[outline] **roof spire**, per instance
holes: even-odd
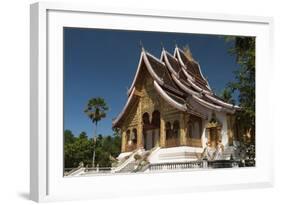
[[[142,51],[144,51],[144,47],[142,41],[140,39],[140,46]]]
[[[161,40],[161,44],[162,50],[165,50],[163,42]]]
[[[176,40],[174,40],[175,46],[177,49],[178,47]]]

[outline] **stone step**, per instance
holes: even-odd
[[[120,173],[133,172],[135,168],[135,162],[130,162],[132,163],[128,163],[125,167],[118,171]]]

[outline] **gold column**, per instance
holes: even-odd
[[[143,127],[142,122],[139,122],[137,128],[137,147],[139,148],[143,147],[142,136],[143,138]]]
[[[218,126],[217,129],[217,133],[216,144],[217,146],[218,141],[221,140],[222,142],[222,133],[221,135],[222,126]]]
[[[139,100],[138,111],[138,115],[137,119],[138,117],[137,132],[137,147],[139,148],[143,147],[143,129],[142,114],[142,98],[141,96]]]
[[[162,116],[162,115],[161,113],[160,120],[160,147],[165,147],[166,141],[166,135],[165,126],[165,122]]]
[[[126,131],[123,129],[121,129],[121,137],[122,137],[121,141],[122,143],[121,148],[121,152],[126,152]]]
[[[205,130],[206,133],[207,131],[207,142],[208,146],[209,146],[211,142],[210,129],[208,126]]]
[[[186,126],[187,128],[186,123],[187,125],[186,121],[186,117],[184,113],[180,113],[180,145],[187,145],[186,130]]]
[[[227,129],[228,143],[229,145],[233,145],[234,135],[233,126],[234,128],[234,116],[232,115],[227,115]]]

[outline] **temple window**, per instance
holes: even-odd
[[[160,126],[160,112],[157,110],[155,110],[152,114],[152,122],[151,123],[155,128],[159,128]]]
[[[187,125],[188,131],[188,136],[189,138],[193,138],[197,139],[201,138],[202,132],[202,122],[201,118],[195,116],[191,116],[189,121]]]
[[[150,124],[149,115],[147,112],[145,113],[144,113],[142,118],[143,120],[143,124],[148,125]]]
[[[166,137],[167,139],[171,138],[172,134],[171,136],[171,124],[172,123],[168,122],[165,124],[166,132]]]
[[[174,147],[179,145],[179,121],[177,120],[173,122],[173,124],[172,126],[170,122],[168,122],[165,124],[166,130],[166,147]]]
[[[127,144],[130,144],[130,130],[127,130],[126,133],[126,140]]]
[[[194,130],[194,133],[193,131],[194,135],[193,138],[200,138],[201,137],[200,134],[201,136],[200,131],[199,122],[197,121],[194,122],[194,128],[193,126]]]
[[[166,122],[165,126],[166,130],[166,147],[172,147],[173,145],[173,135],[172,126],[170,122]]]
[[[137,142],[137,130],[135,127],[132,131],[132,137],[131,138],[133,143],[136,144]]]
[[[189,122],[188,125],[188,135],[191,139],[193,135],[193,126],[192,122]]]
[[[177,119],[175,122],[174,120],[173,127],[173,134],[175,138],[178,138],[179,136],[179,122]]]

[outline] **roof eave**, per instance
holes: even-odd
[[[154,82],[154,86],[159,95],[167,101],[165,102],[167,102],[172,106],[177,109],[183,111],[187,111],[187,109],[186,105],[183,105],[177,102],[170,97],[161,87],[155,80]]]
[[[112,125],[113,127],[117,127],[118,125],[118,124],[124,115],[133,98],[135,89],[135,87],[133,87],[132,92],[131,92],[129,97],[125,105],[122,110],[119,114],[116,119],[113,120]]]
[[[136,75],[135,73],[134,79],[131,85],[131,86],[127,92],[128,97],[131,93],[134,87],[138,76],[140,71],[143,59],[144,51],[142,51],[140,56],[138,65]]]

